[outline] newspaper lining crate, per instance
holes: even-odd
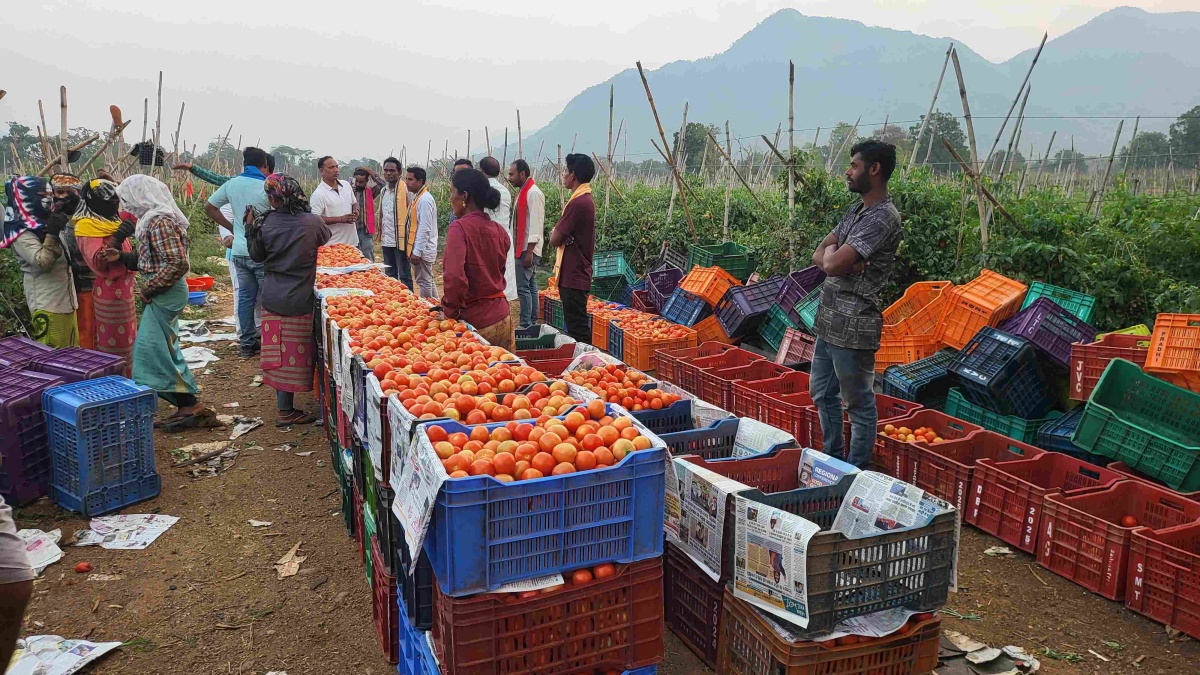
[[[33,358],[53,352],[54,348],[22,336],[11,336],[0,340],[0,366],[22,369],[26,367]]]
[[[655,354],[659,351],[671,351],[698,346],[698,338],[696,332],[683,326],[684,335],[677,337],[645,337],[632,333],[626,333],[623,337],[624,347],[622,359],[630,366],[643,371],[653,368]]]
[[[1109,333],[1090,343],[1076,343],[1071,346],[1070,363],[1070,400],[1087,401],[1100,379],[1109,362],[1115,358],[1122,358],[1144,368],[1149,351],[1150,340],[1143,336],[1127,334]]]
[[[944,345],[961,350],[982,328],[989,326],[994,327],[1017,312],[1026,295],[1027,287],[1023,284],[985,268],[978,277],[964,285],[950,289],[943,320],[936,333],[938,340]]]
[[[1200,391],[1200,314],[1164,314],[1157,315],[1145,365],[1145,369],[1181,387],[1194,391]]]
[[[989,459],[1003,466],[1006,462],[1034,458],[1045,454],[1043,450],[990,431],[982,430],[961,439],[914,445],[912,467],[913,473],[911,483],[924,490],[953,504],[961,516],[966,514],[975,465],[979,459]]]
[[[892,396],[920,403],[927,408],[940,409],[944,407],[948,391],[955,379],[947,369],[957,356],[957,350],[947,348],[939,351],[931,356],[909,364],[888,367],[884,372],[881,384],[882,393]]]
[[[753,444],[755,453],[749,456],[771,456],[787,448],[798,447],[798,441],[785,431],[756,421],[743,418],[726,418],[713,421],[707,427],[696,428],[691,423],[685,428],[666,433],[661,433],[660,437],[667,446],[672,456],[693,455],[711,461],[730,459],[739,444]]]
[[[795,371],[772,377],[759,380],[747,380],[735,382],[732,387],[733,413],[740,416],[766,422],[770,417],[769,408],[773,406],[777,397],[783,395],[808,392],[810,379],[808,373]]]
[[[797,316],[792,315],[794,305],[810,292],[819,287],[826,277],[825,273],[814,266],[790,273],[783,281],[779,294],[776,299],[776,303],[788,317],[792,324],[798,326],[799,320]]]
[[[1128,578],[1125,607],[1200,640],[1200,522],[1155,531],[1149,528],[1134,529],[1131,539]]]
[[[953,440],[965,437],[974,432],[983,430],[978,426],[952,417],[934,409],[921,409],[907,416],[894,419],[878,425],[875,445],[872,460],[872,470],[905,480],[912,477],[917,447],[927,441],[918,440],[910,442],[884,436],[885,425],[890,424],[897,428],[905,427],[912,430],[922,427],[931,427],[945,440]]]
[[[877,418],[877,428],[881,428],[885,424],[908,416],[923,409],[920,404],[884,394],[876,394],[875,399]],[[821,425],[817,408],[811,401],[804,409],[802,414],[805,419],[805,424],[811,434],[808,440],[808,446],[818,450],[824,450],[823,431]],[[852,434],[852,424],[848,414],[843,410],[843,451],[848,455]],[[909,480],[902,476],[896,476],[905,480]]]
[[[694,360],[722,354],[735,350],[753,355],[756,360],[763,358],[734,346],[713,342],[705,342],[695,347],[676,350],[659,350],[655,352],[654,363],[654,370],[658,379],[674,384],[685,390],[698,396],[698,379],[699,367],[692,364]]]
[[[742,282],[732,276],[727,272],[719,267],[693,267],[684,277],[679,284],[679,288],[701,298],[710,306],[716,305],[728,290],[732,287],[742,285]]]
[[[703,319],[712,315],[711,308],[703,298],[680,287],[673,291],[661,308],[660,314],[663,318],[682,325],[691,327]]]
[[[161,483],[156,467],[154,451],[153,420],[156,409],[156,393],[152,390],[117,375],[53,387],[42,393],[42,407],[46,415],[52,464],[51,494],[58,505],[88,517],[100,515],[158,495],[161,490]]]
[[[928,675],[937,667],[941,629],[940,617],[914,618],[899,631],[891,635],[850,645],[837,646],[834,640],[787,642],[778,632],[779,624],[738,597],[726,588],[717,671],[723,675],[835,675]]]
[[[700,245],[694,244],[689,247],[689,254],[688,263],[689,267],[716,267],[726,271],[733,277],[744,283],[749,278],[755,267],[755,256],[748,248],[732,241],[728,241],[719,244],[707,245]]]
[[[958,388],[950,388],[944,412],[949,415],[980,426],[987,430],[996,432],[1027,444],[1032,444],[1036,442],[1039,429],[1047,423],[1061,416],[1059,411],[1050,411],[1044,418],[1029,419],[993,412],[966,400]]]
[[[568,583],[561,590],[514,602],[500,594],[485,593],[469,597],[452,598],[435,589],[435,619],[431,635],[444,675],[493,675],[497,673],[527,673],[531,675],[559,675],[584,669],[628,669],[658,664],[665,654],[663,627],[664,603],[662,561],[656,558],[621,566],[613,576],[581,584]]]
[[[731,287],[714,306],[714,313],[727,335],[740,336],[756,328],[762,317],[774,303],[782,283],[782,278],[774,277],[758,283]]]
[[[1046,496],[1037,559],[1038,564],[1110,600],[1124,600],[1126,592],[1127,566],[1132,531],[1139,526],[1160,530],[1200,520],[1200,503],[1187,500],[1167,490],[1137,480],[1122,480],[1105,489],[1069,496],[1051,494]],[[1129,528],[1119,524],[1128,515],[1137,523]]]
[[[1039,349],[1041,353],[1050,357],[1053,362],[1065,368],[1070,364],[1072,345],[1076,343],[1090,343],[1095,339],[1096,329],[1057,304],[1053,300],[1042,298],[1035,301],[1012,317],[1002,323],[1000,329],[1012,335],[1027,339]]]
[[[717,342],[723,344],[733,344],[741,340],[738,338],[731,338],[726,332],[715,315],[698,321],[693,327],[697,334],[697,339],[700,344],[707,342]]]
[[[1034,346],[1026,339],[1010,335],[996,328],[984,327],[960,352],[947,369],[959,378],[962,395],[970,402],[996,412],[1031,419],[1044,416],[1056,403],[1056,398],[1037,359]]]
[[[1109,487],[1122,478],[1119,473],[1058,452],[1046,452],[1036,457],[1000,463],[986,457],[976,462],[970,497],[964,515],[966,522],[1028,553],[1036,554],[1045,495],[1050,494],[1074,495],[1089,490]]]
[[[1055,286],[1038,281],[1034,281],[1030,284],[1024,301],[1020,309],[1025,310],[1040,298],[1047,298],[1085,323],[1090,323],[1096,304],[1096,299],[1092,296],[1068,289]]]
[[[714,580],[702,570],[683,552],[668,541],[664,558],[664,575],[665,625],[702,661],[712,669],[716,664],[724,593],[724,585]]]
[[[1112,359],[1092,394],[1072,439],[1081,449],[1120,461],[1180,492],[1200,491],[1200,395],[1158,379],[1141,371],[1136,365],[1122,359]]]
[[[64,383],[61,377],[39,373],[32,373],[11,368],[0,368],[0,494],[9,506],[23,506],[46,494],[50,487],[52,472],[52,464],[47,423],[42,408],[43,394],[47,389]]]

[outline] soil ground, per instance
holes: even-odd
[[[21,634],[50,634],[127,643],[88,670],[99,675],[229,673],[247,675],[286,670],[291,675],[380,675],[396,671],[382,657],[372,624],[371,597],[357,547],[342,525],[338,488],[323,429],[315,427],[274,428],[274,390],[250,385],[258,371],[257,360],[239,360],[234,343],[210,343],[222,360],[210,366],[212,375],[198,374],[203,400],[222,412],[264,417],[265,425],[237,441],[241,453],[231,469],[214,477],[193,479],[184,469],[171,469],[170,450],[193,443],[228,439],[228,429],[192,430],[178,434],[154,434],[163,490],[159,497],[123,510],[127,513],[161,513],[180,517],[180,521],[145,551],[113,551],[65,546],[86,521],[43,500],[16,512],[18,526],[64,531],[64,558],[47,569],[37,583]],[[1161,626],[1037,567],[1026,554],[994,559],[982,551],[1001,542],[965,526],[960,550],[960,588],[947,607],[971,620],[946,617],[944,625],[996,646],[1012,644],[1079,656],[1079,662],[1042,658],[1043,672],[1158,675],[1200,673],[1200,643],[1186,639],[1172,641]],[[669,631],[662,675],[710,673]],[[306,558],[297,577],[278,580],[272,564],[298,542]],[[96,573],[121,575],[120,581],[89,582],[71,570],[79,561],[90,561]],[[218,285],[212,318],[232,314],[228,288]],[[302,395],[296,405],[313,411],[318,405],[310,395]],[[269,528],[251,528],[249,519],[273,522]],[[241,404],[236,411],[220,407],[232,401]],[[287,451],[273,449],[287,442],[296,446]],[[1111,660],[1102,662],[1089,649]]]

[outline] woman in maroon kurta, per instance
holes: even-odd
[[[477,332],[492,344],[511,351],[515,346],[513,326],[505,293],[505,268],[510,242],[507,232],[483,211],[496,208],[500,202],[500,195],[497,189],[491,186],[483,173],[474,169],[463,169],[453,175],[450,202],[456,219],[450,224],[446,237],[444,260],[442,306],[448,318],[464,321],[475,327]]]

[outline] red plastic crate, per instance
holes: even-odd
[[[948,290],[943,293],[947,298],[942,321],[934,334],[942,344],[958,349],[965,347],[980,329],[986,326],[998,326],[1000,322],[1012,316],[1019,310],[1027,291],[1027,286],[990,270],[984,269],[977,278],[966,284]]]
[[[781,366],[772,362],[760,359],[745,365],[719,368],[703,368],[700,373],[700,398],[726,410],[733,410],[734,402],[733,386],[735,382],[774,378],[795,371],[785,366]]]
[[[1045,498],[1041,531],[1036,559],[1040,565],[1092,591],[1112,600],[1123,600],[1126,592],[1127,568],[1132,530],[1140,526],[1160,530],[1200,520],[1200,503],[1184,499],[1167,490],[1134,480],[1122,480],[1105,489],[1072,496],[1049,494]],[[1124,516],[1132,516],[1137,523],[1132,528],[1119,525]]]
[[[785,330],[774,362],[781,364],[795,364],[807,362],[811,362],[815,348],[815,337],[796,329],[789,327]]]
[[[1110,333],[1090,344],[1076,343],[1071,346],[1070,365],[1070,387],[1069,396],[1070,400],[1087,401],[1108,364],[1113,358],[1123,358],[1144,368],[1149,350],[1150,338],[1145,336]]]
[[[365,566],[366,562],[367,546],[365,543],[365,528],[364,523],[363,500],[359,492],[357,485],[352,485],[353,503],[354,535],[360,555],[360,563]]]
[[[556,359],[573,359],[576,343],[567,343],[557,347],[536,349],[519,350],[514,352],[515,356],[527,362],[532,361],[538,361]]]
[[[912,484],[953,504],[962,518],[965,513],[976,462],[981,459],[990,459],[1002,465],[1010,461],[1035,458],[1046,452],[1040,449],[991,431],[982,430],[960,439],[938,443],[918,443],[912,453]]]
[[[877,424],[884,424],[896,419],[910,415],[924,408],[921,404],[903,399],[882,394],[876,394]],[[818,412],[815,406],[810,403],[809,408],[803,412],[807,426],[811,434],[809,447],[816,449],[824,449],[824,441]],[[844,448],[848,449],[851,438],[852,426],[847,413],[843,412],[843,426]]]
[[[1044,498],[1047,494],[1077,495],[1083,491],[1109,487],[1123,477],[1118,473],[1057,452],[1047,452],[1033,458],[999,463],[985,457],[976,463],[969,502],[965,512],[965,521],[1028,553],[1036,553],[1041,524]]]
[[[720,634],[720,623],[723,613],[724,584],[714,580],[696,565],[692,559],[669,542],[666,546],[664,564],[665,623],[698,658],[711,668],[715,668]]]
[[[715,405],[721,405],[723,387],[721,378],[713,375],[711,371],[748,365],[755,362],[764,360],[762,356],[740,348],[733,348],[715,355],[691,359],[689,364],[695,374],[693,380],[695,388],[690,390],[698,397]]]
[[[525,361],[527,365],[536,369],[551,378],[557,378],[561,376],[575,359],[571,358],[563,358],[561,359],[529,360]]]
[[[739,482],[768,494],[798,489],[800,487],[798,467],[803,454],[803,448],[787,448],[779,451],[772,456],[714,461],[707,461],[696,455],[685,455],[680,458],[714,473]]]
[[[775,427],[791,433],[801,446],[812,447],[811,440],[811,424],[808,412],[812,405],[811,395],[807,392],[799,392],[792,394],[775,395],[771,397],[766,408],[767,414],[766,422]]]
[[[1143,481],[1162,489],[1167,490],[1183,498],[1200,502],[1200,491],[1185,493],[1170,489],[1158,482],[1134,470],[1123,462],[1117,461],[1106,464],[1107,469],[1119,474],[1123,477]]]
[[[1200,314],[1179,314],[1163,313],[1156,316],[1144,369],[1176,385],[1194,391],[1200,391]]]
[[[606,669],[627,670],[656,664],[664,658],[664,620],[663,565],[660,557],[619,566],[614,576],[580,585],[569,584],[557,591],[522,600],[511,594],[484,593],[460,598],[446,597],[435,583],[434,620],[431,633],[443,675],[494,675],[498,673],[527,673],[531,675],[553,675]]]
[[[1127,589],[1125,604],[1130,609],[1200,640],[1200,522],[1156,531],[1148,528],[1138,528],[1133,531],[1131,540]]]
[[[766,423],[768,415],[767,409],[771,404],[771,400],[774,396],[807,392],[809,388],[809,373],[791,371],[777,377],[760,380],[750,380],[735,382],[732,389],[733,405],[731,412],[738,416],[753,418]]]
[[[654,364],[656,379],[672,383],[692,393],[697,394],[696,375],[699,369],[691,365],[694,360],[722,354],[734,350],[745,351],[733,346],[712,342],[705,342],[696,347],[676,350],[660,350],[655,353]]]
[[[399,623],[401,619],[397,599],[397,578],[387,573],[387,566],[384,560],[378,539],[373,537],[371,542],[372,570],[373,619],[377,637],[388,664],[397,664],[399,660]],[[404,620],[409,620],[405,615]]]
[[[872,462],[872,469],[903,480],[909,480],[912,475],[912,461],[914,461],[916,447],[926,444],[922,441],[915,441],[911,443],[887,437],[883,432],[886,425],[890,424],[898,428],[905,427],[913,430],[925,426],[931,427],[941,432],[943,439],[948,441],[965,437],[971,433],[982,430],[979,426],[955,418],[936,410],[922,408],[910,415],[879,423]]]

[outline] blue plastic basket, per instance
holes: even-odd
[[[704,299],[681,288],[676,288],[671,294],[660,310],[660,316],[680,325],[691,327],[701,320],[712,314],[712,310]]]
[[[630,412],[634,417],[654,433],[659,435],[673,432],[685,428],[690,428],[692,421],[692,404],[690,399],[682,399],[666,407],[658,410],[648,409]],[[657,387],[657,383],[649,383],[642,386],[642,390],[649,390]]]
[[[400,675],[441,675],[438,664],[430,648],[425,632],[417,629],[408,621],[402,619],[409,615],[403,597],[398,594],[397,602],[399,613],[402,620],[398,621],[399,627],[399,656],[397,670]]]
[[[618,359],[624,360],[623,329],[616,325],[617,320],[610,320],[608,324],[607,342],[605,351],[609,354]]]
[[[1048,421],[1038,429],[1035,445],[1043,449],[1071,456],[1101,467],[1106,466],[1111,460],[1103,456],[1087,452],[1072,442],[1072,437],[1083,415],[1085,407],[1081,405],[1062,416]]]
[[[88,517],[100,515],[158,495],[161,490],[161,482],[156,469],[153,435],[153,419],[156,408],[156,392],[117,375],[50,388],[42,394],[42,402],[47,421],[52,468],[51,495],[58,505]]]
[[[206,303],[207,293],[202,291],[188,292],[188,304],[193,305],[203,305]]]
[[[623,675],[657,675],[657,665],[652,665],[624,672]]]
[[[443,593],[456,597],[494,590],[507,583],[589,567],[607,562],[627,563],[662,556],[666,450],[656,438],[651,439],[656,447],[631,453],[613,467],[505,484],[487,475],[446,480],[436,498],[433,516],[423,544]],[[450,433],[469,432],[470,428],[453,421],[436,423]],[[616,405],[606,404],[609,414],[618,414]],[[489,430],[504,426],[504,422],[485,425]]]

